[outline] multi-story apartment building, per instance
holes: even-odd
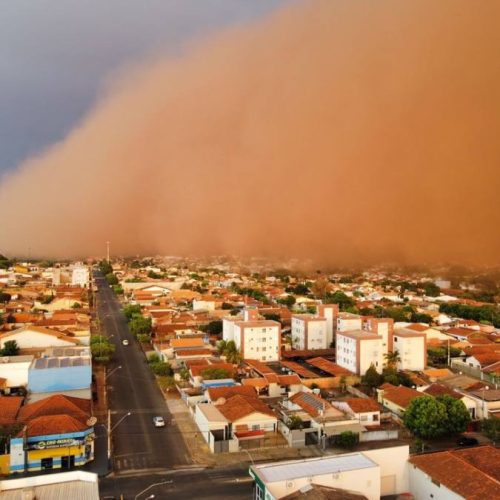
[[[257,320],[255,321],[242,321],[234,323],[234,339],[236,346],[241,353],[244,359],[254,359],[264,362],[275,361],[279,361],[281,357],[281,323],[269,320]]]
[[[335,338],[335,333],[337,326],[337,320],[339,313],[339,308],[338,304],[322,304],[318,306],[318,316],[326,319],[327,325],[327,347],[330,347]]]
[[[364,375],[370,366],[373,364],[379,373],[381,372],[384,364],[384,351],[382,347],[383,337],[374,333],[361,330],[337,332],[336,339],[336,363],[340,366],[345,368],[359,375]]]
[[[398,363],[397,368],[401,370],[421,371],[425,369],[427,364],[427,349],[426,334],[424,333],[414,332],[406,330],[396,330],[394,333],[393,351],[398,351],[401,362]]]
[[[88,267],[83,265],[76,265],[72,270],[72,276],[71,281],[72,285],[77,286],[84,287],[88,287],[90,275]]]
[[[257,309],[251,308],[246,308],[243,313],[243,318],[224,318],[223,323],[223,339],[227,341],[233,340],[244,359],[253,359],[265,362],[281,360],[281,323],[274,321],[260,319]]]
[[[291,334],[293,347],[296,349],[325,349],[329,346],[328,339],[328,324],[326,318],[308,314],[302,314],[298,315],[293,315],[291,323]]]
[[[362,322],[363,324],[362,316],[355,314],[343,312],[343,313],[338,314],[337,319],[337,323],[336,332],[342,332],[351,331],[362,330]]]

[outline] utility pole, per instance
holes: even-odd
[[[110,243],[109,241],[105,242],[107,243],[107,261],[109,264],[110,260]]]

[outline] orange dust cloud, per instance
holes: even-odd
[[[320,0],[295,3],[258,23],[230,30],[193,44],[177,59],[156,60],[124,73],[107,90],[81,123],[61,142],[4,178],[0,186],[0,248],[9,254],[63,257],[103,254],[109,239],[116,254],[154,253],[196,255],[227,253],[246,255],[311,257],[319,262],[382,261],[427,262],[432,261],[498,263],[500,251],[500,56],[500,2],[460,0]]]

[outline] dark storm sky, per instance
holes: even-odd
[[[256,19],[283,4],[284,0],[31,0],[0,0],[0,172],[13,168],[23,160],[59,140],[79,121],[94,100],[102,82],[109,74],[124,64],[140,60],[150,54],[176,52],[184,43],[223,27]]]

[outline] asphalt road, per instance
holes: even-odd
[[[101,498],[109,497],[119,499],[123,496],[124,500],[134,499],[143,500],[152,495],[157,499],[180,500],[192,499],[211,500],[220,500],[224,499],[245,500],[251,499],[253,494],[253,483],[248,473],[248,467],[243,464],[238,467],[219,469],[190,470],[184,471],[180,470],[172,471],[162,474],[157,474],[111,477],[101,480],[99,488]]]
[[[157,415],[162,416],[169,423],[172,419],[160,390],[146,362],[144,354],[130,333],[126,320],[121,310],[121,305],[101,273],[95,273],[95,281],[98,287],[97,298],[98,313],[102,329],[116,347],[114,359],[108,368],[108,401],[111,412],[112,446],[111,467],[114,475],[137,473],[164,473],[173,469],[191,464],[191,460],[184,444],[183,438],[175,424],[160,428],[153,427],[152,418]],[[121,344],[124,339],[130,340],[128,347]]]

